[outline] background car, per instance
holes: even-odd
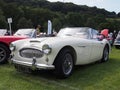
[[[0,36],[4,36],[6,34],[7,30],[5,29],[0,29]]]
[[[114,42],[114,46],[118,49],[120,49],[120,31],[119,31],[117,36]]]
[[[24,39],[28,38],[35,37],[36,33],[35,29],[20,29],[12,36],[0,36],[0,64],[3,63],[5,63],[8,59],[10,55],[10,51],[9,46],[10,43],[17,40]]]
[[[75,64],[76,65],[82,65],[87,64],[98,61],[104,62],[108,60],[109,58],[110,46],[109,42],[105,39],[101,40],[101,41],[97,38],[98,32],[95,30],[91,28],[87,27],[75,27],[71,28],[64,28],[60,30],[56,37],[49,37],[32,39],[28,39],[16,41],[11,43],[10,48],[12,52],[11,54],[12,56],[11,62],[13,62],[15,66],[15,68],[19,71],[27,71],[45,69],[54,69],[57,76],[61,78],[65,78],[70,76],[72,73]]]

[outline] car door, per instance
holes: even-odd
[[[91,60],[95,61],[100,59],[102,57],[103,49],[103,43],[100,41],[94,41],[93,40],[92,45],[91,58],[90,56]]]
[[[77,52],[78,56],[77,54],[78,58],[78,63],[81,64],[87,64],[91,62],[90,57],[92,48],[92,44],[90,40],[84,40],[84,42],[83,43],[79,43],[78,46],[78,50],[77,48],[78,54]]]
[[[88,36],[89,36],[89,32],[86,32],[85,36],[87,36],[87,40],[86,38],[84,39],[79,39],[78,37],[76,52],[77,50],[77,64],[87,64],[91,62],[90,58],[92,47],[92,43]],[[87,29],[86,31],[88,31]]]
[[[91,38],[92,44],[91,56],[90,57],[92,61],[94,61],[99,60],[102,56],[103,49],[104,43],[103,42],[98,40],[97,36],[98,32],[97,31],[93,29],[91,33],[92,33],[91,36],[92,34]]]

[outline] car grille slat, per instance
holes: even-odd
[[[23,48],[25,49],[21,49],[20,52],[20,56],[26,58],[31,58],[36,57],[34,58],[39,58],[43,57],[43,52],[40,50],[29,48]]]

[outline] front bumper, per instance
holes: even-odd
[[[34,60],[30,63],[31,62],[26,62],[13,59],[11,59],[11,63],[21,65],[23,65],[32,69],[33,70],[40,69],[38,70],[42,69],[46,69],[49,70],[50,68],[50,70],[55,68],[55,66],[54,65],[40,64],[36,63],[36,61]]]

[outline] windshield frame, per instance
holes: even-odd
[[[33,37],[36,30],[34,29],[18,29],[16,33],[15,32],[14,36],[24,36],[29,37]]]

